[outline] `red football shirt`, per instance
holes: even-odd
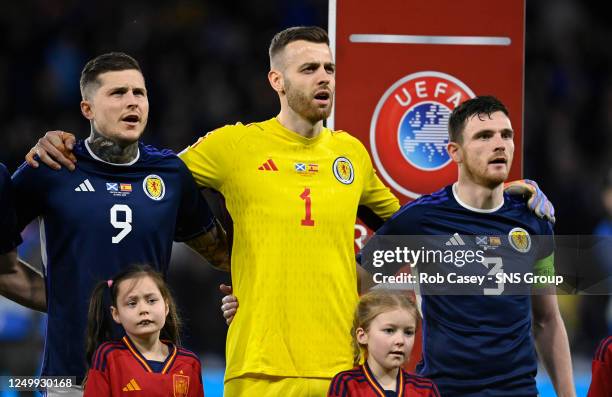
[[[608,397],[612,396],[612,336],[609,336],[601,342],[595,354],[592,364],[592,378],[587,397]]]
[[[396,391],[385,391],[376,380],[368,366],[366,364],[347,371],[339,372],[333,379],[328,392],[328,397],[385,397],[391,395],[399,397],[440,397],[437,387],[431,380],[409,373],[402,369],[398,373]]]
[[[177,347],[167,342],[170,353],[164,362],[161,372],[154,372],[146,360],[135,347],[127,336],[120,341],[107,342],[99,346],[93,356],[91,367],[88,372],[84,393],[84,397],[100,397],[137,395],[132,392],[139,391],[138,395],[146,395],[148,397],[165,397],[169,396],[182,397],[200,397],[204,396],[201,375],[201,365],[197,356],[191,351]]]

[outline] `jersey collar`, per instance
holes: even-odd
[[[133,343],[127,335],[122,338],[122,342],[123,342],[139,364],[144,368],[146,372],[155,373],[151,368],[147,362],[146,358],[138,351]],[[174,362],[177,355],[177,347],[173,344],[168,341],[161,341],[169,346],[169,353],[167,357],[163,363],[161,374],[165,374],[169,372]]]
[[[457,181],[452,186],[452,192],[455,199],[458,204],[468,210],[479,213],[493,213],[497,211],[502,208],[505,202],[505,198],[502,196],[502,202],[497,206],[493,208],[487,209],[482,209],[470,206],[462,201],[459,197],[457,193]]]
[[[372,373],[366,361],[362,366],[362,369],[370,386],[375,390],[377,396],[381,397],[385,397],[384,389],[382,387],[378,382]],[[404,397],[404,380],[402,374],[402,370],[403,369],[399,368],[397,377],[396,382],[396,389],[397,397]]]
[[[323,127],[320,133],[315,137],[311,138],[307,138],[301,135],[296,132],[289,129],[282,125],[276,117],[269,120],[272,126],[274,131],[283,136],[293,141],[299,142],[305,145],[312,145],[320,141],[327,135],[329,130],[325,127]]]

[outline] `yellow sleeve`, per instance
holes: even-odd
[[[363,152],[365,166],[364,168],[367,174],[364,185],[359,204],[369,208],[378,216],[384,220],[389,219],[400,207],[399,200],[393,194],[388,187],[386,187],[378,177],[375,170],[372,165],[370,157],[367,151],[363,148],[364,154]]]
[[[550,255],[535,262],[534,267],[534,272],[533,270],[534,275],[539,276],[553,277],[556,274],[554,262],[554,253],[551,253]],[[544,288],[550,285],[546,283],[537,283],[533,285],[536,288]]]
[[[208,187],[221,191],[223,185],[230,175],[233,169],[234,161],[235,147],[244,128],[243,124],[239,124],[225,126],[210,132],[180,153],[179,156],[189,169],[197,183],[201,187]]]

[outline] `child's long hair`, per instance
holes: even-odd
[[[176,345],[180,345],[180,339],[181,321],[178,315],[175,302],[167,285],[160,274],[148,265],[135,265],[118,274],[111,280],[100,281],[93,290],[89,308],[86,341],[86,354],[87,362],[91,363],[92,356],[99,345],[113,339],[114,320],[112,318],[110,306],[117,307],[117,297],[120,283],[126,280],[136,280],[145,277],[150,277],[158,287],[164,300],[167,304],[169,309],[165,324],[160,333],[160,339],[167,339]]]
[[[367,332],[373,320],[380,314],[398,309],[404,309],[413,314],[417,325],[420,317],[416,306],[413,300],[403,292],[399,292],[384,290],[375,290],[362,295],[355,311],[352,329],[351,330],[353,349],[353,362],[354,366],[358,366],[362,357],[365,358],[366,347],[358,343],[356,333],[358,328],[362,328]]]

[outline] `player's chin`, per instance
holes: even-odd
[[[330,111],[324,110],[322,110],[318,108],[314,109],[311,109],[308,113],[303,115],[303,116],[313,124],[326,119],[329,117]]]
[[[315,112],[317,116],[318,119],[323,120],[327,119],[330,116],[331,112],[331,105],[327,105],[329,106],[319,107],[317,108]]]
[[[142,135],[144,131],[144,128],[140,128],[138,129],[128,129],[123,131],[119,134],[118,139],[122,145],[128,145],[138,141]]]
[[[484,178],[486,182],[486,184],[493,187],[505,182],[508,178],[508,170],[506,169],[496,169],[498,170],[493,170],[486,173]]]

